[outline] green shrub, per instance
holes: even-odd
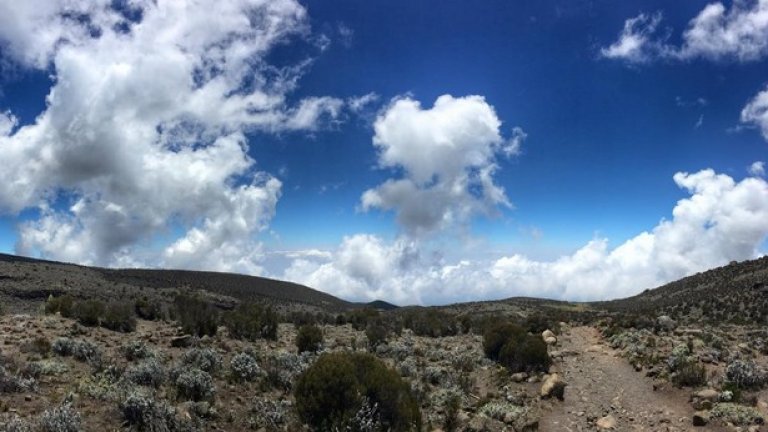
[[[159,302],[152,302],[145,297],[142,297],[135,301],[135,312],[138,317],[142,319],[147,320],[153,321],[161,319],[163,316],[162,310]]]
[[[380,319],[369,321],[365,330],[369,345],[370,350],[376,347],[381,344],[386,343],[390,335],[390,330]]]
[[[484,336],[484,350],[487,357],[500,363],[512,372],[533,371],[545,371],[551,363],[547,350],[546,343],[537,335],[530,335],[524,331],[522,327],[509,323],[503,323],[490,328]]]
[[[219,321],[219,313],[211,304],[196,296],[181,294],[175,298],[174,305],[175,317],[184,332],[201,337],[205,335],[212,336],[216,334]]]
[[[134,306],[129,303],[111,302],[106,306],[104,316],[101,325],[108,329],[125,333],[134,331],[137,323],[134,313]]]
[[[234,356],[233,357],[230,364],[231,374],[232,378],[237,381],[253,381],[264,373],[258,364],[256,359],[250,353],[241,353]]]
[[[698,387],[706,384],[706,371],[703,365],[699,364],[695,359],[689,359],[679,365],[677,372],[672,377],[672,382],[678,386]]]
[[[362,411],[372,412],[363,409],[366,405],[375,406],[376,421],[380,422],[383,429],[395,432],[421,429],[421,417],[418,404],[407,383],[394,371],[390,369],[380,360],[369,354],[361,353],[330,353],[323,355],[298,378],[295,388],[296,407],[302,421],[319,431],[342,429],[353,423],[356,415]]]
[[[151,387],[158,388],[165,382],[166,376],[166,372],[164,368],[156,358],[150,358],[144,360],[139,363],[128,368],[125,373],[125,377],[130,381],[136,384]]]
[[[73,317],[74,309],[74,301],[73,297],[67,294],[62,296],[57,297],[49,296],[45,304],[45,314],[51,314],[60,313],[64,317]]]
[[[180,399],[196,401],[208,400],[212,399],[215,393],[215,388],[211,375],[204,371],[193,368],[180,374],[175,381],[177,394]]]
[[[417,336],[438,337],[450,336],[458,334],[458,327],[455,317],[450,314],[433,309],[425,309],[421,310],[416,310],[405,314],[404,319],[404,326],[413,331]]]
[[[278,320],[278,315],[269,307],[265,307],[256,303],[245,303],[240,305],[226,316],[225,323],[232,338],[254,341],[261,338],[272,340],[277,340]]]
[[[298,330],[296,338],[296,345],[299,353],[306,352],[317,352],[321,347],[323,340],[323,334],[321,329],[314,325],[303,325]]]
[[[519,339],[525,335],[523,328],[512,323],[504,322],[506,323],[499,323],[489,328],[484,334],[483,347],[485,355],[492,360],[498,361],[501,350],[507,341],[512,338]]]
[[[372,321],[378,318],[380,314],[376,309],[366,307],[361,309],[354,310],[348,314],[346,318],[346,322],[350,323],[355,330],[361,331],[366,329],[370,321]]]
[[[99,325],[105,313],[105,307],[104,303],[98,300],[92,300],[92,299],[76,303],[74,307],[74,314],[80,324],[90,327]]]

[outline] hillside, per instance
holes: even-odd
[[[175,270],[125,269],[111,269],[92,267],[0,254],[0,295],[7,304],[15,305],[10,309],[28,310],[51,295],[57,296],[67,293],[79,298],[95,298],[104,300],[146,297],[169,302],[179,290],[202,290],[208,293],[211,301],[221,308],[230,309],[239,301],[258,300],[284,308],[330,312],[351,309],[357,305],[299,284],[259,277],[227,273]]]
[[[728,265],[690,276],[654,289],[647,290],[636,296],[612,301],[591,303],[590,306],[608,311],[658,316],[665,315],[688,322],[704,321],[709,322],[753,323],[765,323],[768,318],[768,256],[757,259],[741,262],[733,262]]]

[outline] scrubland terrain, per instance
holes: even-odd
[[[587,304],[520,298],[428,308],[396,308],[382,302],[365,305],[349,303],[298,285],[245,276],[210,273],[99,269],[3,256],[0,260],[0,431],[192,431],[199,430],[310,431],[536,431],[644,430],[653,431],[722,430],[761,431],[768,412],[768,335],[765,287],[768,263],[765,259],[726,266],[624,300]]]

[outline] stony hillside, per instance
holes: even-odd
[[[694,275],[642,293],[636,296],[614,301],[593,303],[592,307],[609,311],[655,316],[666,315],[685,322],[722,322],[738,324],[747,323],[763,324],[768,322],[768,256],[758,259],[731,264]]]
[[[265,302],[284,309],[306,309],[312,311],[334,312],[345,310],[359,306],[322,292],[298,284],[259,277],[227,273],[174,270],[108,269],[33,259],[0,253],[0,298],[15,311],[31,310],[51,295],[70,294],[77,298],[94,298],[106,301],[117,299],[126,300],[135,300],[142,297],[162,302],[169,302],[180,291],[205,291],[211,302],[224,309],[230,309],[243,300]]]

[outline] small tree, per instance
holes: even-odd
[[[321,329],[314,325],[303,325],[298,330],[296,340],[296,345],[299,353],[306,352],[317,352],[321,347],[323,340],[323,334]]]

